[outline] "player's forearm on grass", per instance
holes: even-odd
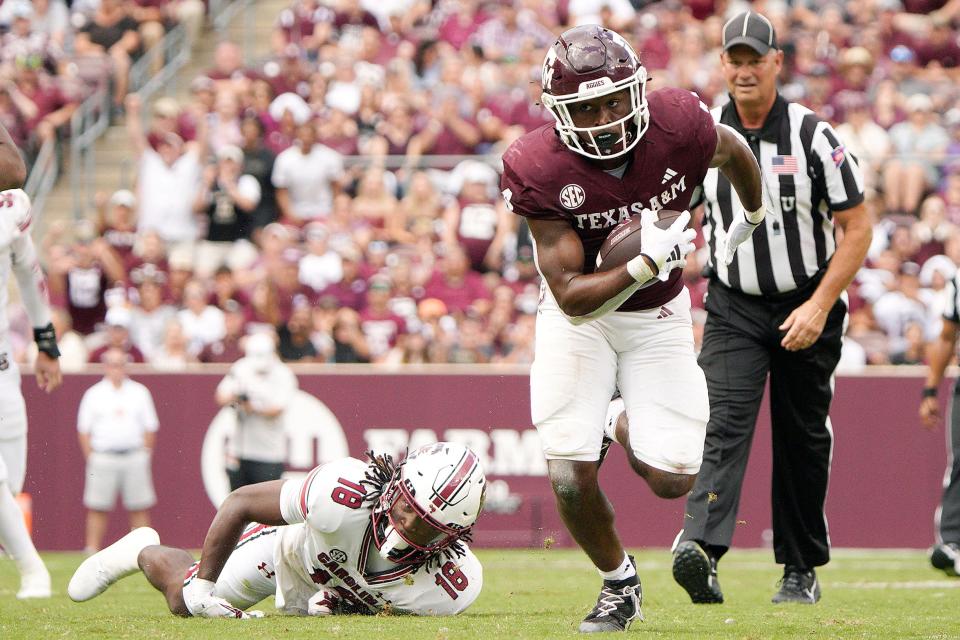
[[[220,506],[204,541],[197,577],[204,580],[215,582],[238,541],[246,525],[251,522],[277,526],[287,524],[282,517],[280,509],[280,491],[283,481],[278,480],[249,485],[233,491]]]

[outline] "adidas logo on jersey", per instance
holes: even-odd
[[[662,306],[658,315],[656,319],[661,319],[669,317],[675,314],[667,307]]]
[[[666,184],[676,176],[677,172],[669,168],[667,168],[662,179],[661,184]]]

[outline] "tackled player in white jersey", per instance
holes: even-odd
[[[142,570],[151,584],[165,595],[170,612],[184,616],[247,618],[261,616],[262,612],[246,610],[272,594],[280,611],[302,615],[371,614],[383,611],[421,615],[455,615],[466,609],[479,595],[482,585],[482,566],[466,544],[483,505],[486,480],[476,455],[463,445],[440,441],[411,451],[399,465],[389,456],[371,456],[369,464],[349,457],[317,467],[302,481],[273,481],[249,485],[232,492],[222,504],[207,533],[199,563],[186,551],[160,545],[157,532],[149,528],[137,529],[83,562],[72,577],[67,592],[78,603],[96,597],[120,578]]]
[[[12,277],[17,281],[20,297],[30,319],[38,349],[34,370],[38,385],[49,393],[61,384],[59,355],[49,307],[46,284],[30,234],[32,208],[29,196],[19,188],[24,182],[26,170],[22,159],[7,131],[0,125],[0,251],[0,545],[13,560],[22,576],[17,598],[46,598],[51,596],[50,576],[33,544],[14,496],[20,493],[25,479],[27,452],[27,413],[21,390],[20,372],[11,352],[8,315],[8,284]]]

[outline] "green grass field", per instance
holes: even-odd
[[[17,602],[18,577],[10,561],[0,559],[0,640],[64,638],[204,638],[257,639],[302,636],[345,639],[374,639],[481,640],[576,637],[576,626],[592,605],[599,587],[599,578],[580,551],[563,550],[479,551],[486,572],[482,596],[466,614],[455,618],[367,617],[348,616],[314,619],[272,615],[272,599],[260,606],[269,616],[250,621],[179,619],[168,614],[160,597],[139,574],[123,580],[100,597],[83,604],[72,603],[64,593],[67,581],[82,558],[79,554],[44,554],[56,585],[52,600]],[[720,578],[728,604],[695,607],[671,578],[667,551],[645,551],[637,554],[645,595],[645,623],[636,623],[629,633],[662,638],[897,638],[960,639],[960,578],[950,578],[930,568],[922,551],[836,551],[833,562],[819,572],[824,595],[818,606],[774,605],[768,603],[780,574],[769,551],[733,551],[720,564]]]

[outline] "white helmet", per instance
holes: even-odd
[[[452,545],[469,534],[483,507],[486,484],[485,477],[476,454],[463,445],[449,442],[438,442],[411,451],[397,467],[374,508],[372,516],[374,541],[382,557],[399,564],[415,564]],[[396,526],[391,511],[401,496],[410,505],[425,524],[437,532],[427,544],[414,542]]]

